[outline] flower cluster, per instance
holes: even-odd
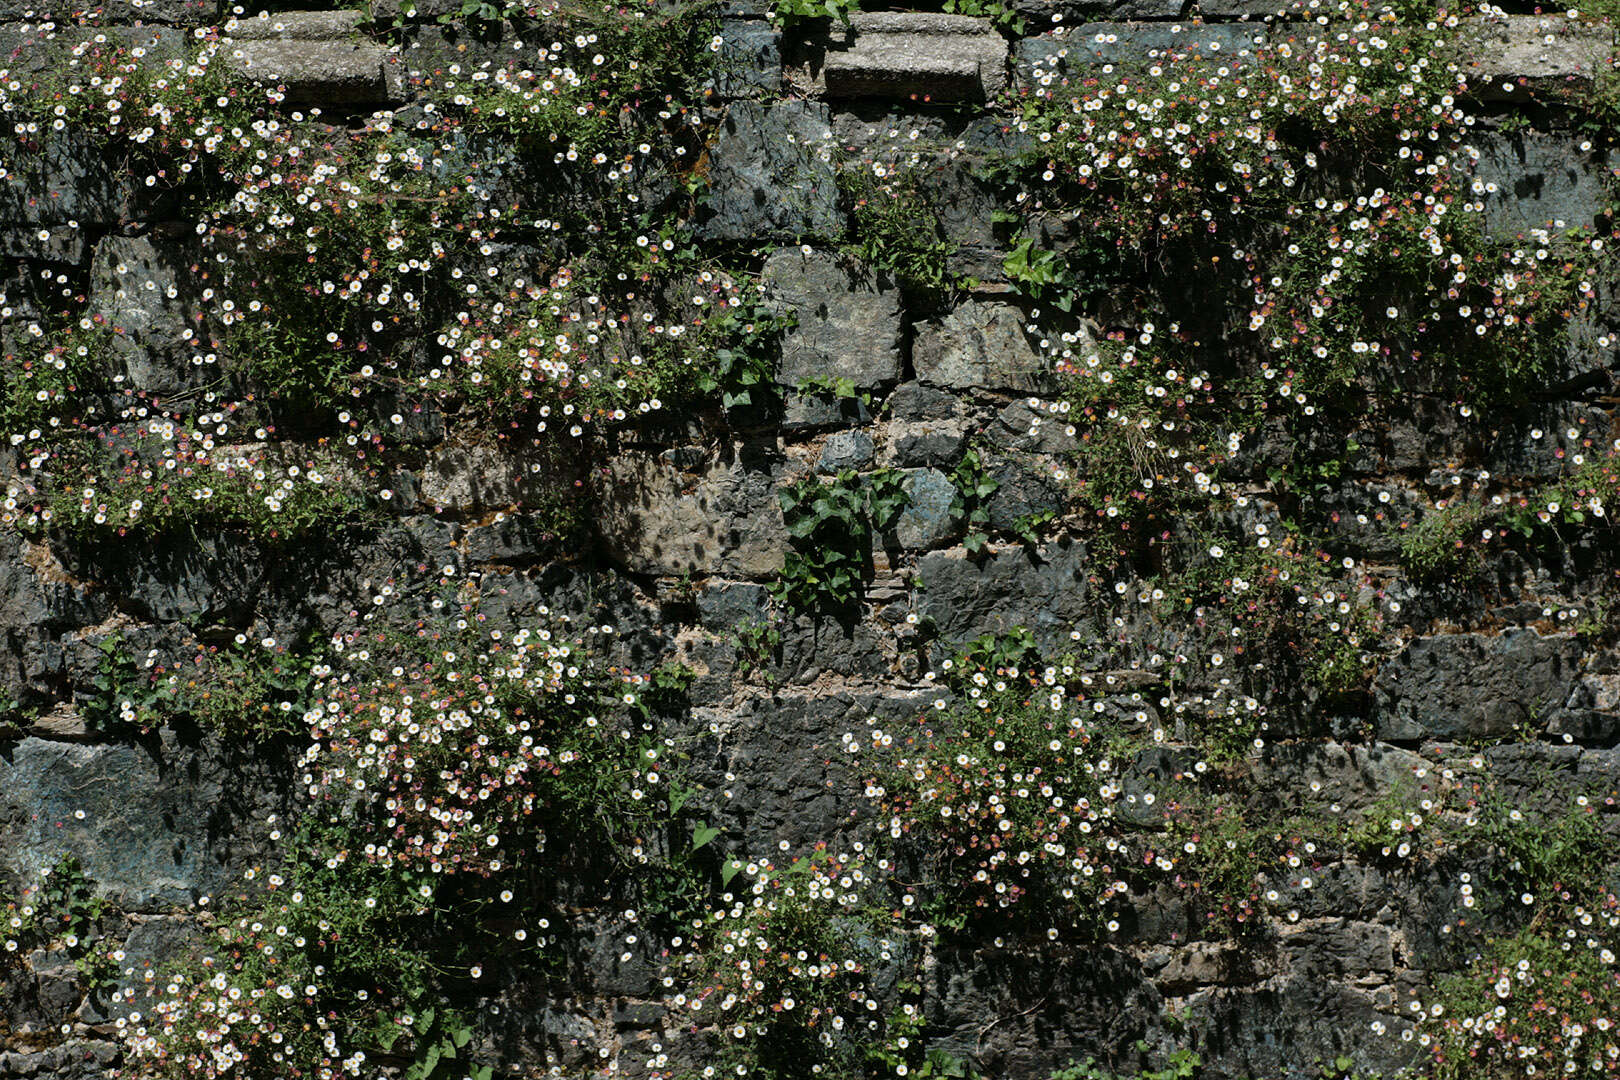
[[[678,1015],[715,1026],[725,1042],[721,1058],[751,1055],[768,1069],[786,1066],[802,1074],[822,1072],[826,1062],[848,1052],[850,1040],[881,1028],[881,1001],[871,993],[865,977],[869,966],[889,964],[903,946],[870,905],[874,883],[863,852],[834,854],[820,844],[811,853],[780,866],[766,860],[734,866],[732,883],[715,908],[692,924],[694,940],[686,959],[689,986],[671,999]]]
[[[1437,1076],[1502,1078],[1553,1075],[1620,1077],[1620,972],[1615,969],[1620,942],[1620,898],[1607,891],[1591,903],[1574,903],[1541,913],[1519,932],[1490,944],[1463,973],[1446,980],[1428,1000],[1414,998],[1407,1004],[1415,1029],[1405,1034],[1427,1049]]]

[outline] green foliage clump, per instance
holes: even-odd
[[[909,502],[902,474],[890,469],[861,474],[846,469],[826,481],[811,475],[784,487],[777,493],[793,549],[788,552],[780,578],[771,586],[774,597],[799,611],[847,612],[859,600],[868,577],[872,539],[890,528]]]
[[[866,168],[851,166],[839,170],[837,177],[842,197],[851,210],[854,228],[849,248],[865,265],[886,272],[907,292],[933,297],[953,290],[960,284],[947,263],[956,246],[945,237],[936,204],[915,169],[897,165],[891,169],[878,165]]]

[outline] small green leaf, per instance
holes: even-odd
[[[692,838],[690,850],[697,851],[709,844],[720,834],[721,830],[715,827],[704,825],[700,825],[694,828]]]

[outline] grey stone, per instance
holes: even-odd
[[[1052,382],[1046,362],[1029,342],[1024,331],[1025,316],[1018,308],[1010,304],[970,300],[941,319],[919,325],[912,355],[919,381],[954,389],[983,388],[1016,392],[1038,392],[1048,388]]]
[[[78,225],[64,230],[57,255],[71,255],[69,248],[83,249],[82,230],[114,227],[127,213],[133,188],[128,172],[118,166],[114,149],[103,141],[72,129],[43,135],[36,145],[8,152],[0,178],[0,225],[21,229],[24,235],[18,237],[20,244],[50,244],[33,233],[39,227]],[[53,252],[25,248],[24,253],[36,258]]]
[[[0,867],[19,877],[29,879],[70,851],[100,892],[129,911],[190,905],[199,895],[210,894],[234,880],[245,857],[253,853],[264,816],[274,808],[285,809],[283,798],[269,794],[278,786],[289,791],[288,776],[277,777],[270,757],[241,760],[218,747],[187,748],[166,736],[159,750],[127,745],[80,745],[25,738],[0,759]]]
[[[13,535],[0,534],[0,641],[7,632],[20,635],[27,628],[58,630],[99,621],[111,611],[111,600],[90,583],[68,572],[47,545],[34,543]]]
[[[487,445],[475,443],[464,445],[447,445],[433,450],[419,476],[419,495],[423,501],[441,512],[464,514],[513,508],[525,498],[539,494],[540,481],[534,478],[521,460]]]
[[[745,447],[728,461],[711,460],[699,471],[680,470],[658,457],[630,451],[612,458],[597,479],[597,522],[609,555],[633,571],[658,574],[717,573],[742,577],[768,577],[780,570],[788,540],[775,490],[780,463],[766,447]]]
[[[958,491],[948,476],[935,469],[924,468],[908,472],[902,486],[911,500],[895,521],[894,534],[900,547],[910,550],[924,550],[937,547],[949,542],[960,532],[961,521],[951,510]]]
[[[831,428],[870,424],[872,418],[871,411],[866,403],[856,398],[839,398],[832,394],[815,390],[804,391],[785,390],[783,394],[783,409],[781,427],[785,434],[799,434]]]
[[[822,251],[782,248],[767,260],[761,275],[773,303],[797,317],[797,324],[782,340],[778,381],[792,387],[814,378],[848,378],[858,387],[875,387],[894,382],[900,376],[902,323],[899,291],[862,268]]]
[[[898,724],[919,718],[940,693],[933,689],[884,694],[810,688],[746,697],[734,710],[701,710],[695,718],[706,733],[690,759],[694,809],[726,833],[719,842],[727,851],[776,853],[784,840],[795,855],[821,841],[832,842],[859,825],[872,804],[861,798],[860,764],[839,750],[842,733],[864,730],[869,717]],[[825,666],[835,672],[847,640],[844,630],[825,620],[816,629]],[[865,651],[866,635],[856,651]]]
[[[1050,470],[1039,470],[1014,461],[1000,461],[989,472],[998,485],[985,502],[991,526],[998,529],[1011,530],[1033,515],[1045,512],[1061,515],[1066,505],[1065,493],[1059,484],[1048,475]]]
[[[1253,778],[1258,789],[1288,800],[1303,789],[1312,791],[1312,800],[1321,804],[1338,804],[1347,815],[1362,810],[1388,795],[1406,792],[1416,794],[1423,783],[1416,777],[1419,769],[1432,769],[1432,763],[1415,752],[1382,743],[1367,745],[1301,741],[1268,745],[1266,753],[1253,763]]]
[[[1084,949],[1084,962],[1076,962],[1072,945],[1052,950],[942,946],[933,951],[932,962],[924,968],[924,1008],[932,1045],[963,1059],[970,1055],[988,1077],[1046,1077],[1072,1063],[1082,1047],[1095,1050],[1109,1066],[1122,1060],[1165,1005],[1146,975],[1139,961],[1121,949],[1100,945]],[[1139,1070],[1121,1067],[1126,1075]]]
[[[696,596],[699,616],[704,626],[712,630],[729,630],[748,623],[765,621],[770,596],[764,586],[752,583],[722,582],[709,584]]]
[[[283,86],[288,103],[337,107],[374,105],[403,99],[403,70],[387,49],[358,36],[357,27],[364,14],[358,11],[286,12],[265,17],[237,20],[227,24],[226,32],[238,45],[225,55],[248,78],[263,87]]]
[[[892,421],[885,430],[883,458],[886,464],[901,467],[928,467],[951,468],[960,460],[967,445],[967,426],[964,421]]]
[[[920,587],[917,603],[918,614],[930,620],[945,643],[959,644],[986,633],[1002,633],[1021,626],[1031,630],[1041,647],[1055,655],[1073,648],[1070,631],[1079,631],[1083,640],[1094,640],[1101,634],[1092,611],[1088,553],[1083,544],[1056,543],[1031,552],[1021,548],[992,548],[986,556],[977,559],[962,551],[933,552],[921,558],[917,571]]]
[[[1171,55],[1196,55],[1225,58],[1238,62],[1253,50],[1259,31],[1257,27],[1238,24],[1200,24],[1176,22],[1095,22],[1019,41],[1014,48],[1014,68],[1019,84],[1025,88],[1060,86],[1068,75],[1081,75],[1089,65],[1109,64],[1137,68]]]
[[[1484,224],[1489,235],[1512,235],[1533,228],[1548,228],[1560,234],[1564,228],[1592,228],[1607,207],[1605,155],[1601,151],[1580,149],[1578,137],[1527,131],[1511,135],[1490,135],[1476,140],[1480,156],[1473,168],[1471,181],[1475,197],[1485,203]]]
[[[1538,85],[1564,86],[1589,84],[1613,54],[1612,29],[1560,16],[1508,15],[1469,17],[1457,34],[1463,50],[1462,72],[1468,77],[1470,91],[1484,99],[1524,99]]]
[[[998,413],[996,421],[987,429],[986,434],[990,441],[1001,448],[1057,455],[1071,454],[1079,447],[1075,437],[1069,433],[1067,420],[1031,406],[1028,399],[1022,399],[1009,404]]]
[[[835,27],[828,34],[820,76],[828,97],[884,97],[906,99],[983,101],[999,94],[1007,85],[1007,43],[987,20],[956,15],[915,12],[864,12],[853,14],[849,28]]]
[[[498,512],[491,523],[470,527],[461,543],[462,550],[466,558],[473,562],[512,562],[532,558],[543,549],[551,536],[535,518],[519,514]]]
[[[1579,642],[1571,635],[1542,635],[1528,628],[1516,628],[1495,636],[1457,634],[1418,638],[1379,670],[1374,682],[1376,728],[1380,738],[1403,741],[1424,738],[1487,738],[1508,735],[1525,723],[1543,727],[1550,712],[1565,703],[1578,673]]]
[[[845,222],[838,208],[838,193],[832,161],[831,130],[827,105],[802,101],[783,101],[767,107],[756,101],[742,100],[729,105],[710,153],[709,187],[698,230],[701,236],[714,240],[835,238],[843,234]]]
[[[169,23],[185,25],[201,25],[215,21],[218,7],[209,0],[98,0],[94,8],[99,12],[98,25],[139,22],[144,23]],[[88,5],[74,0],[0,0],[0,22],[35,21],[49,20],[66,21],[82,16]]]
[[[817,463],[818,471],[831,474],[848,469],[862,469],[874,460],[874,444],[870,435],[864,431],[855,430],[835,433],[827,438]]]
[[[917,382],[909,382],[896,387],[886,400],[891,414],[897,420],[908,421],[949,419],[960,413],[960,404],[956,398],[948,393],[929,387]]]
[[[144,618],[164,622],[196,620],[235,622],[247,613],[262,582],[265,568],[261,560],[245,556],[240,543],[220,534],[204,534],[191,543],[132,544],[120,549],[95,549],[86,554],[87,569],[94,571],[122,600],[123,608]]]
[[[188,267],[197,261],[187,250],[157,246],[145,238],[111,235],[98,242],[92,259],[90,306],[114,331],[110,346],[123,362],[124,388],[166,397],[176,395],[191,385],[218,378],[218,369],[208,364],[192,364],[193,357],[202,358],[210,352],[203,338],[202,305]]]
[[[726,20],[721,23],[720,32],[723,42],[717,59],[713,83],[714,92],[722,99],[769,96],[779,92],[782,84],[781,33],[765,22],[738,20]]]

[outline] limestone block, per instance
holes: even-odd
[[[828,97],[928,98],[932,100],[986,100],[1007,88],[1007,43],[986,19],[955,15],[913,12],[872,12],[853,15],[850,27],[831,30],[821,74]]]
[[[249,78],[263,86],[284,85],[288,102],[341,106],[378,104],[403,98],[403,79],[388,49],[361,38],[356,31],[363,14],[357,11],[288,12],[273,16],[235,21],[225,28],[237,45],[227,54]]]
[[[664,457],[631,452],[616,456],[597,479],[597,523],[609,556],[636,572],[657,574],[710,573],[759,578],[779,572],[788,543],[776,494],[774,463],[747,449],[728,461],[712,460],[684,469]]]
[[[1472,91],[1484,99],[1508,99],[1526,96],[1530,84],[1588,83],[1613,54],[1611,35],[1602,28],[1558,16],[1502,15],[1469,19],[1459,35],[1468,58],[1462,65]]]
[[[941,319],[919,325],[913,352],[917,376],[921,382],[953,389],[984,388],[1022,393],[1043,391],[1051,382],[1046,363],[1025,336],[1023,314],[1015,305],[971,300]]]
[[[893,383],[900,376],[902,323],[899,291],[858,265],[823,251],[785,248],[769,257],[761,275],[774,302],[797,317],[797,326],[783,338],[778,381],[794,387],[811,378],[848,378],[858,387],[873,387]]]

